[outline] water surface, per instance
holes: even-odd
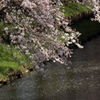
[[[34,72],[29,73],[22,78],[17,80],[6,86],[1,87],[0,90],[0,100],[100,100],[100,37],[97,38],[85,44],[84,49],[75,49],[74,52],[73,56],[70,60],[72,61],[72,65],[67,67],[58,63],[56,63],[50,62],[46,64],[45,69],[47,70],[46,73],[46,77],[42,77],[42,75],[37,72],[34,71]]]

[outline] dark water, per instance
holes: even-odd
[[[34,71],[34,72],[29,73],[24,77],[20,79],[19,79],[12,83],[6,86],[1,87],[0,90],[0,100],[100,100],[100,37],[97,38],[85,44],[84,49],[78,49],[74,50],[74,54],[71,60],[73,64],[69,67],[67,67],[58,63],[54,63],[50,62],[45,66],[45,69],[48,69],[46,73],[46,77],[42,77],[41,74],[38,73]]]

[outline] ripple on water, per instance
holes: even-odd
[[[70,60],[72,61],[72,65],[68,66],[67,67],[61,64],[57,63],[50,62],[46,64],[45,69],[47,70],[45,76],[47,77],[42,77],[42,75],[35,71],[30,73],[24,77],[20,79],[19,79],[12,83],[6,86],[4,86],[1,88],[0,89],[0,100],[100,100],[100,46],[99,48],[100,42],[100,37],[99,37],[96,39],[92,40],[92,41],[85,44],[85,48],[83,49],[78,49],[74,50],[74,52],[73,56]]]

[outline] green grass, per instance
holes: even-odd
[[[18,64],[17,62],[11,61],[0,61],[0,78],[4,78],[8,76],[6,75],[9,74],[9,73],[19,69],[21,69],[21,68]]]
[[[78,4],[73,2],[69,2],[67,6],[64,6],[64,9],[63,7],[59,10],[64,13],[65,17],[72,16],[72,15],[81,13],[85,11],[88,11],[89,9],[85,7],[85,5]],[[90,5],[90,7],[91,7],[91,6]],[[64,11],[63,12],[63,10],[64,10]]]
[[[26,57],[24,53],[23,54],[19,54],[19,50],[17,49],[13,50],[9,49],[6,48],[9,48],[5,45],[1,45],[0,48],[0,80],[1,78],[5,78],[8,76],[6,75],[14,71],[19,70],[24,71],[26,70],[22,67],[25,63],[25,65],[30,65],[30,63],[26,61]],[[19,64],[18,62],[19,61],[13,58],[13,54],[15,54],[16,55],[18,59],[21,59],[19,60],[23,62],[23,64]]]
[[[26,60],[26,55],[23,53],[19,53],[19,50],[17,49],[12,49],[14,50],[10,49],[6,49],[8,48],[7,45],[0,45],[0,79],[5,78],[7,78],[7,74],[8,74],[14,71],[19,70],[25,71],[26,69],[23,68],[23,65],[29,65],[30,67],[31,63],[30,62]],[[21,22],[16,23],[14,22],[10,23],[6,23],[5,26],[1,21],[0,24],[0,38],[3,37],[4,38],[4,42],[8,43],[6,41],[8,37],[7,36],[3,31],[4,26],[5,27],[8,27],[8,31],[9,33],[13,31],[15,32],[18,30],[16,29],[17,30],[12,30],[11,28],[12,24],[14,26],[22,24]],[[13,54],[15,54],[18,59],[20,59],[18,60],[17,60],[13,58]],[[33,21],[32,23],[33,27],[36,23],[36,21]],[[22,65],[21,63],[20,65],[19,60],[22,62],[24,63]],[[26,34],[26,37],[28,37],[28,34]],[[12,48],[15,46],[10,46]]]

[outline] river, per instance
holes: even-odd
[[[50,62],[46,64],[45,69],[47,70],[44,78],[42,75],[35,71],[28,73],[22,78],[15,81],[10,84],[1,87],[0,90],[0,100],[100,100],[100,36],[90,41],[86,43],[85,44],[83,49],[78,49],[78,48],[74,50],[74,53],[71,59],[70,60],[72,61],[72,65],[71,65],[67,67],[61,64],[57,63]]]

